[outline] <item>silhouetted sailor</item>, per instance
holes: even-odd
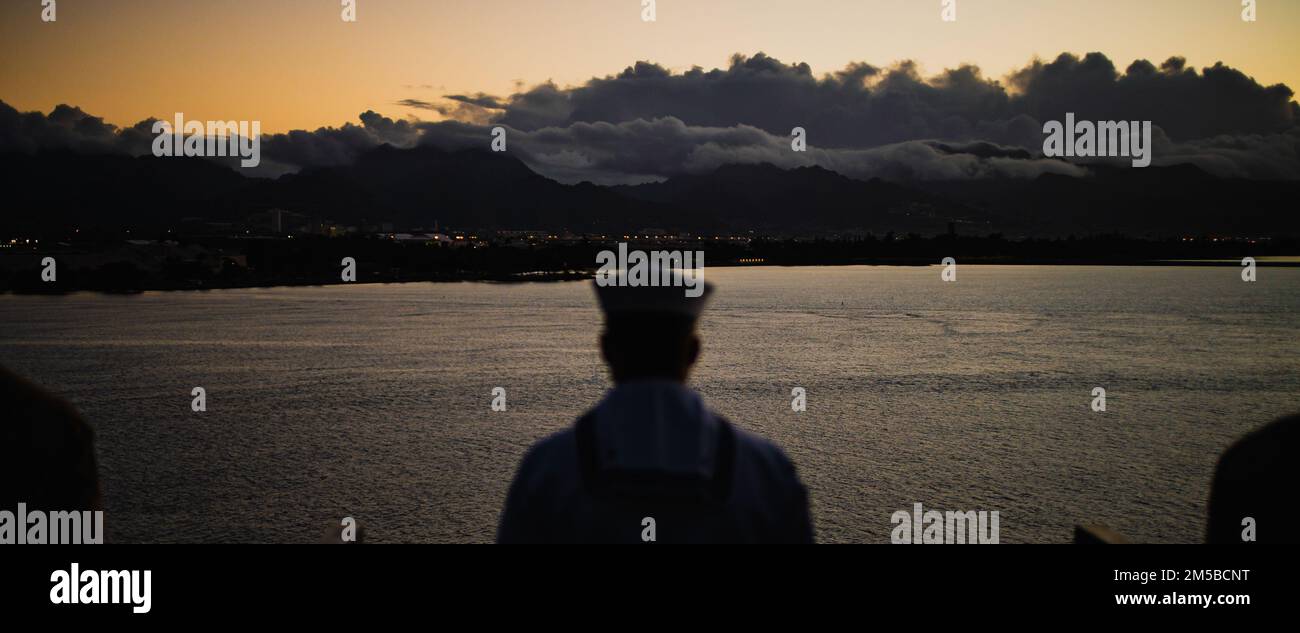
[[[776,445],[738,429],[706,407],[700,396],[684,384],[701,348],[694,327],[713,286],[706,284],[702,297],[687,298],[681,287],[595,287],[606,321],[600,345],[616,386],[572,427],[538,442],[524,457],[509,492],[496,539],[502,543],[664,542],[808,543],[813,541],[807,494],[790,461]]]

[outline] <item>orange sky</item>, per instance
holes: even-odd
[[[57,22],[41,22],[41,0],[5,0],[0,11],[0,99],[21,110],[49,111],[57,103],[69,103],[121,126],[182,111],[192,119],[261,120],[263,133],[341,124],[370,108],[391,117],[438,118],[433,112],[395,105],[400,98],[432,100],[449,93],[509,94],[520,81],[530,85],[550,79],[563,86],[618,72],[637,60],[650,60],[675,69],[725,66],[731,54],[765,52],[785,62],[808,62],[818,74],[839,69],[852,60],[884,65],[906,58],[918,60],[926,74],[965,62],[976,63],[995,78],[1037,56],[1051,58],[1062,52],[1105,52],[1121,69],[1140,56],[1158,63],[1171,55],[1183,55],[1197,68],[1222,60],[1266,84],[1283,83],[1300,89],[1300,1],[1259,0],[1258,22],[1242,22],[1239,0],[957,0],[957,22],[940,21],[940,0],[658,0],[656,23],[641,21],[641,0],[357,0],[358,22],[343,23],[338,0],[57,0]]]

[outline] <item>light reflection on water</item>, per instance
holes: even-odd
[[[1199,541],[1209,480],[1218,453],[1243,432],[1300,407],[1300,269],[1261,268],[1257,283],[1243,283],[1236,267],[965,267],[954,284],[940,282],[939,267],[742,268],[706,270],[719,291],[701,326],[705,350],[693,383],[717,411],[784,446],[810,490],[819,541],[888,542],[891,512],[922,502],[927,509],[999,510],[1003,542],[1067,542],[1075,522],[1105,523],[1137,541]],[[118,541],[311,541],[344,515],[361,518],[372,541],[489,541],[516,461],[533,441],[568,424],[609,387],[595,345],[600,319],[585,282],[510,284],[471,283],[344,286],[159,293],[132,296],[0,297],[0,362],[70,398],[96,428],[112,537]],[[1108,412],[1095,414],[1088,406],[1093,386],[1106,387]],[[493,413],[489,407],[494,386],[508,389],[509,411]],[[190,412],[190,389],[206,388],[208,412]],[[790,412],[790,390],[807,388],[808,411]]]

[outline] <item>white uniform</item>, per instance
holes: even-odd
[[[784,452],[769,442],[739,430],[708,410],[697,393],[672,380],[630,381],[611,390],[599,405],[572,427],[539,442],[526,454],[510,490],[497,537],[501,543],[641,542],[647,540],[646,519],[653,520],[655,542],[808,543],[813,539],[806,492]]]

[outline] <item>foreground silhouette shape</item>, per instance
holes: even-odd
[[[813,540],[807,493],[786,455],[772,443],[739,429],[705,406],[701,397],[685,384],[701,350],[694,326],[713,288],[706,283],[702,297],[686,298],[681,287],[595,287],[606,318],[600,345],[616,386],[572,426],[539,442],[524,457],[508,493],[496,539],[502,543],[809,543]]]
[[[0,459],[4,465],[4,472],[0,479],[0,509],[12,512],[22,503],[32,510],[49,511],[91,511],[103,509],[100,483],[93,443],[93,432],[71,405],[0,366]]]
[[[1280,419],[1245,436],[1224,452],[1217,466],[1208,503],[1207,542],[1216,544],[1245,543],[1300,543],[1300,512],[1295,503],[1296,493],[1300,488],[1300,414]],[[1252,527],[1254,541],[1246,539],[1248,527]]]

